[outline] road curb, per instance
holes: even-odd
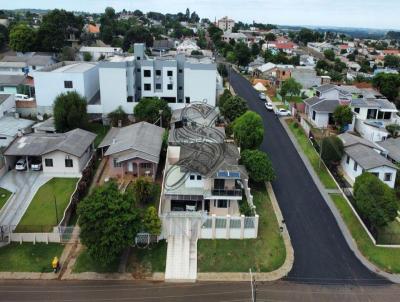
[[[324,186],[323,185],[320,180],[307,157],[304,153],[293,134],[286,123],[285,119],[280,119],[280,121],[287,134],[301,158],[306,168],[310,174],[319,191],[325,202],[328,206],[332,213],[343,235],[346,242],[357,258],[363,265],[371,271],[389,280],[394,283],[400,283],[400,274],[394,274],[388,273],[382,270],[368,260],[361,252],[358,248],[357,244],[351,234],[339,211],[336,207]]]

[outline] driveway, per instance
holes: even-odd
[[[18,224],[38,189],[52,177],[45,176],[40,172],[18,172],[12,169],[0,179],[0,186],[10,191],[15,193],[14,197],[4,210],[0,212],[0,225],[9,225],[16,226]]]
[[[262,115],[265,131],[264,140],[260,148],[269,155],[278,177],[272,184],[284,217],[293,244],[295,255],[294,267],[286,279],[300,282],[354,284],[373,284],[389,282],[368,270],[356,257],[347,244],[338,226],[336,221],[288,136],[275,114],[266,110],[263,102],[258,99],[258,95],[249,82],[237,73],[231,72],[231,82],[236,93],[247,100],[250,109]]]

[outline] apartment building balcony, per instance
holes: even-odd
[[[234,197],[242,197],[242,189],[212,189],[211,191],[211,195],[213,196],[217,196],[219,197],[223,196]]]

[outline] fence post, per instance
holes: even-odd
[[[215,239],[216,237],[216,214],[212,214],[212,239]]]
[[[244,224],[245,216],[243,215],[241,215],[240,218],[241,229],[240,234],[240,239],[243,239],[244,237]]]
[[[226,239],[230,239],[230,222],[231,216],[228,214],[226,217]]]
[[[259,215],[257,214],[256,213],[254,221],[255,225],[255,238],[259,237],[258,236],[258,229],[259,219]]]
[[[36,242],[36,233],[34,233],[33,238],[33,243],[35,246]]]

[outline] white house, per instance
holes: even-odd
[[[232,40],[234,40],[236,42],[242,42],[247,43],[248,41],[248,39],[246,35],[242,33],[237,33],[225,32],[222,37],[223,41],[227,42],[228,43]]]
[[[40,113],[52,113],[53,105],[55,99],[59,94],[74,91],[75,91],[87,99],[88,104],[95,104],[99,102],[99,75],[98,66],[96,63],[84,62],[61,62],[34,72],[35,87],[37,107],[37,111]]]
[[[201,52],[200,48],[197,44],[196,41],[194,41],[190,39],[185,39],[183,42],[178,45],[177,49],[177,53],[183,53],[186,55],[191,55],[192,51],[199,51]]]
[[[25,158],[29,163],[35,160],[42,162],[43,173],[66,177],[79,177],[82,171],[91,157],[94,149],[93,143],[97,135],[81,129],[76,129],[65,133],[32,133],[19,137],[5,150],[4,155],[6,159],[6,164],[9,169],[13,168],[15,162],[20,158]]]
[[[96,47],[82,46],[79,50],[79,55],[82,61],[84,59],[84,55],[85,53],[89,53],[92,57],[92,61],[98,61],[100,57],[107,58],[116,55],[120,55],[124,54],[122,48],[118,47]]]
[[[356,177],[365,172],[371,173],[375,175],[383,182],[392,188],[394,188],[397,171],[397,166],[387,159],[382,154],[383,148],[367,140],[349,133],[345,133],[338,136],[343,142],[345,154],[341,161],[341,166],[345,178],[352,184],[355,182]]]
[[[33,53],[17,56],[5,56],[0,62],[0,74],[9,75],[30,75],[36,70],[38,70],[56,63],[55,59],[49,55],[37,55]]]
[[[227,32],[231,32],[235,24],[235,21],[232,19],[230,19],[226,16],[217,21],[217,27],[221,29],[222,31]]]

